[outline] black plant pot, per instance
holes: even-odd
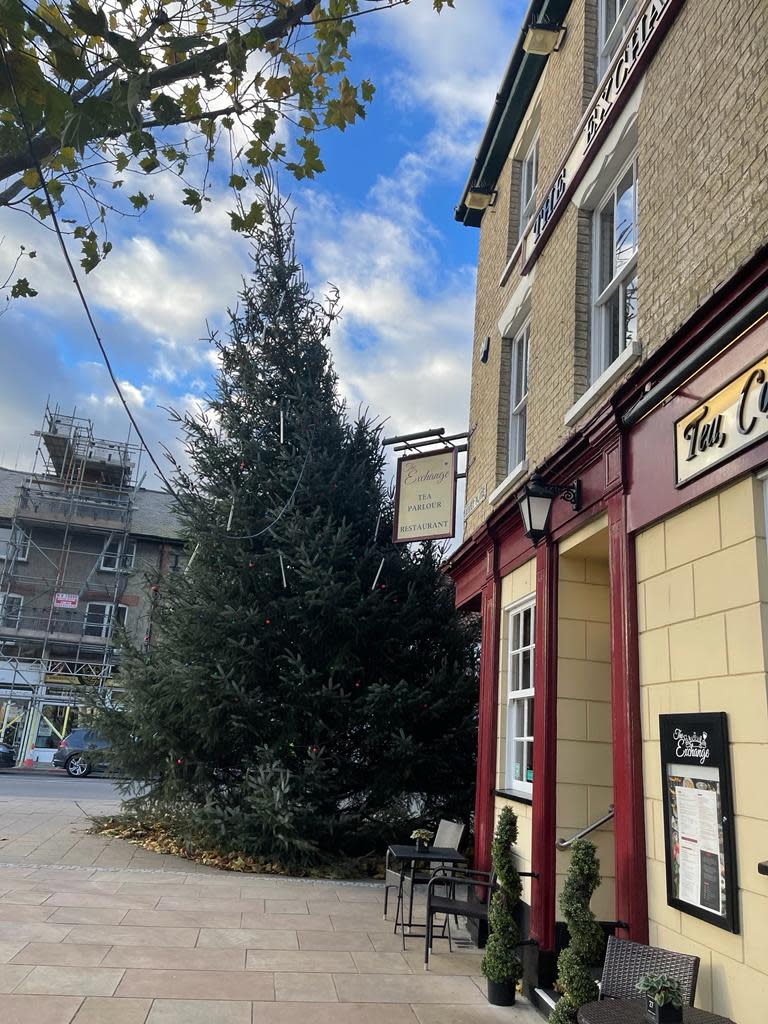
[[[487,994],[489,1004],[499,1006],[510,1006],[515,1003],[516,991],[515,981],[494,982],[489,977],[487,980]]]
[[[416,851],[422,851],[427,848],[427,843],[422,839],[416,839]]]
[[[683,1012],[681,1007],[676,1007],[671,1004],[665,1004],[660,1007],[652,997],[646,996],[646,1020],[651,1024],[679,1024],[683,1019]]]

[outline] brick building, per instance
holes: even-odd
[[[604,876],[592,908],[615,934],[701,956],[697,1003],[746,1024],[762,1022],[768,987],[768,806],[759,783],[768,771],[766,482],[768,471],[768,174],[768,77],[764,72],[768,4],[693,0],[532,0],[456,213],[466,226],[480,228],[464,541],[449,562],[460,605],[483,612],[476,836],[479,859],[487,864],[495,814],[509,802],[520,816],[520,864],[537,875],[524,886],[524,911],[537,946],[525,969],[530,988],[550,985],[562,933],[557,898],[569,853],[556,845],[593,824]],[[665,766],[667,729],[699,743],[728,731],[718,775]],[[700,795],[702,821],[727,818],[717,836],[688,843],[688,789]],[[544,530],[527,533],[520,511],[538,493],[551,505]]]
[[[62,737],[84,721],[87,687],[119,689],[119,626],[138,644],[148,646],[152,636],[152,603],[146,577],[182,569],[183,540],[169,495],[142,487],[141,446],[128,440],[118,441],[96,438],[91,420],[46,409],[32,472],[0,468],[0,738],[16,750],[18,763],[49,763]]]

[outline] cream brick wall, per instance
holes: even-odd
[[[574,553],[559,557],[558,630],[556,824],[557,838],[566,838],[604,814],[613,800],[608,566],[606,560],[579,557]],[[601,865],[602,883],[592,899],[591,907],[601,920],[615,920],[615,868],[613,826],[611,821],[589,836],[597,847]],[[558,898],[570,863],[567,852],[557,852],[557,892]]]
[[[768,995],[768,878],[757,873],[757,863],[768,858],[768,804],[764,785],[768,774],[768,709],[766,685],[768,566],[761,484],[750,476],[638,535],[636,543],[640,640],[640,667],[650,932],[650,943],[698,954],[702,961],[696,1003],[743,1024],[765,1024]],[[666,905],[664,830],[661,794],[658,715],[675,711],[727,711],[730,730],[741,933],[735,936]]]
[[[638,336],[645,356],[660,346],[713,290],[768,241],[768,74],[764,73],[765,41],[768,37],[768,3],[687,0],[646,72],[638,119],[639,209]],[[589,215],[569,204],[538,261],[533,285],[527,458],[531,469],[545,460],[572,431],[564,425],[564,414],[586,388],[590,316],[589,291]],[[470,411],[471,445],[466,495],[471,498],[484,483],[489,495],[505,475],[509,376],[497,323],[521,277],[517,268],[503,287],[498,283],[510,251],[510,200],[514,182],[511,157],[500,175],[498,203],[485,213],[480,231]],[[594,89],[595,0],[575,0],[566,18],[568,33],[563,50],[549,59],[537,93],[540,110],[540,154],[539,195],[548,187]],[[465,521],[465,537],[475,531],[492,510],[486,501]],[[484,337],[492,337],[488,364],[478,362]]]
[[[496,789],[505,789],[506,736],[506,709],[508,667],[506,653],[509,639],[505,609],[519,601],[535,594],[536,573],[535,558],[501,579],[502,626],[500,643],[498,701],[498,728]],[[519,835],[517,849],[518,870],[531,871],[531,806],[521,801],[497,797],[495,803],[495,816],[497,820],[503,806],[510,805],[518,816]],[[530,878],[523,880],[523,900],[530,905],[531,901]]]

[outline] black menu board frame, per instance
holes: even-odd
[[[732,783],[727,716],[724,711],[659,715],[663,806],[664,816],[667,901],[670,906],[733,933],[739,932]]]

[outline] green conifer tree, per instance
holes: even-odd
[[[363,414],[350,418],[340,397],[326,341],[339,308],[337,295],[321,305],[310,293],[295,254],[293,228],[282,203],[272,195],[266,203],[266,225],[255,249],[253,272],[224,338],[214,339],[220,365],[206,415],[178,417],[189,468],[177,466],[175,480],[190,559],[186,572],[155,580],[151,642],[146,650],[126,648],[119,676],[125,695],[101,716],[116,764],[147,787],[132,808],[160,811],[219,849],[269,857],[290,868],[369,851],[412,825],[447,815],[469,818],[474,775],[477,623],[454,610],[452,586],[440,570],[439,549],[392,544],[392,496],[385,483],[380,427]]]

